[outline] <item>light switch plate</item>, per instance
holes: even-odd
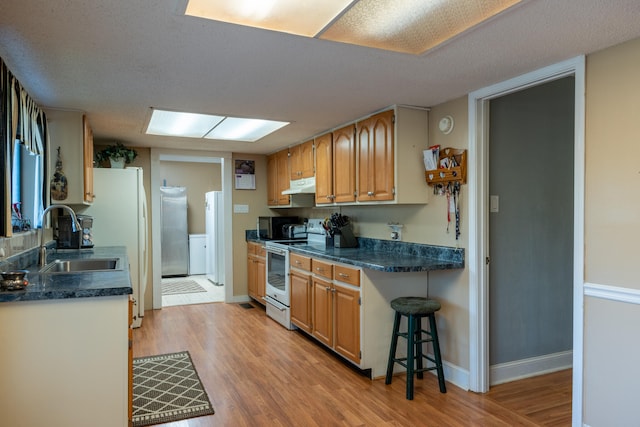
[[[491,213],[495,213],[499,212],[499,196],[497,195],[491,195],[490,198],[490,211]]]
[[[233,208],[234,213],[248,213],[249,211],[249,207],[248,205],[240,204],[235,204],[234,203]]]

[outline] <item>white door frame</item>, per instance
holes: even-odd
[[[233,178],[232,153],[228,152],[193,151],[182,150],[156,149],[152,148],[150,153],[151,167],[152,245],[153,250],[152,257],[152,265],[157,267],[152,269],[152,281],[153,309],[162,309],[161,278],[161,228],[159,218],[152,215],[159,213],[161,209],[160,202],[160,188],[162,181],[159,171],[160,161],[170,161],[204,163],[221,163],[221,177],[223,197],[223,218],[224,223],[223,232],[225,254],[229,254],[233,254],[232,237],[232,182]],[[233,263],[232,256],[225,255],[224,263],[224,280],[225,302],[231,302],[233,298]]]
[[[471,216],[469,227],[469,266],[470,354],[469,389],[476,392],[485,392],[489,390],[488,309],[488,267],[486,261],[488,254],[488,210],[489,195],[488,181],[489,161],[488,156],[489,100],[546,82],[573,75],[575,79],[574,170],[574,213],[573,278],[573,426],[582,426],[583,340],[584,230],[585,143],[584,138],[585,116],[585,57],[580,56],[470,93],[468,97],[469,137],[469,204]]]

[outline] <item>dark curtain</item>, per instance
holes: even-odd
[[[9,206],[11,202],[11,172],[9,163],[11,146],[10,140],[10,132],[12,119],[11,110],[11,96],[12,90],[11,75],[3,61],[0,57],[0,111],[2,120],[0,122],[0,145],[2,148],[0,155],[0,170],[4,171],[0,188],[0,219],[0,236],[8,236],[7,231],[11,231],[11,217],[9,214]]]
[[[32,99],[9,70],[1,57],[0,60],[0,84],[1,96],[0,100],[2,117],[0,128],[2,151],[0,159],[0,166],[4,172],[1,198],[2,202],[1,211],[2,217],[0,235],[9,237],[12,233],[10,209],[11,201],[11,177],[14,142],[17,138],[32,153],[42,155],[44,170],[42,188],[42,200],[46,200],[46,180],[47,168],[46,143],[48,135],[46,118],[44,112]]]

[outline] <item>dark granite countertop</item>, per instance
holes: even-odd
[[[289,246],[290,252],[324,259],[374,270],[386,272],[413,272],[454,269],[464,269],[464,249],[450,247],[364,238],[358,237],[358,248],[349,248],[321,247],[305,245],[295,245]],[[247,232],[247,240],[263,243],[266,241],[257,239]]]
[[[64,260],[100,258],[119,258],[119,269],[111,271],[93,271],[66,273],[56,273],[42,274],[38,272],[41,268],[37,264],[37,247],[35,257],[30,253],[24,255],[18,260],[14,260],[12,265],[6,262],[1,266],[3,271],[9,268],[30,270],[27,276],[29,283],[24,290],[0,290],[0,302],[9,302],[66,299],[123,295],[132,294],[132,291],[126,247],[115,246],[113,247],[98,247],[90,249],[72,250],[49,250],[47,254],[47,263],[57,259]]]

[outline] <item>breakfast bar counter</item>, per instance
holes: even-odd
[[[394,273],[457,269],[464,269],[464,249],[404,242],[395,242],[364,238],[358,238],[359,246],[355,248],[348,248],[322,247],[303,245],[295,245],[290,247],[290,252],[319,257],[333,261],[373,270]]]
[[[370,378],[379,378],[385,376],[394,317],[394,312],[389,303],[395,298],[410,296],[429,296],[429,278],[431,271],[454,279],[465,269],[464,249],[407,242],[388,241],[359,237],[357,248],[337,248],[331,245],[297,243],[286,246],[291,258],[287,261],[290,265],[285,277],[289,277],[291,303],[283,310],[290,310],[291,323],[364,371],[369,371]],[[247,232],[247,241],[268,245],[266,240],[259,240]],[[447,315],[446,305],[437,316],[442,317]]]
[[[382,240],[358,237],[358,247],[352,248],[338,248],[331,246],[323,246],[299,244],[289,246],[290,252],[315,257],[377,271],[394,273],[417,272],[424,272],[438,270],[463,269],[465,265],[465,249],[443,246]],[[254,230],[247,230],[246,240],[264,244],[268,240],[256,239]]]

